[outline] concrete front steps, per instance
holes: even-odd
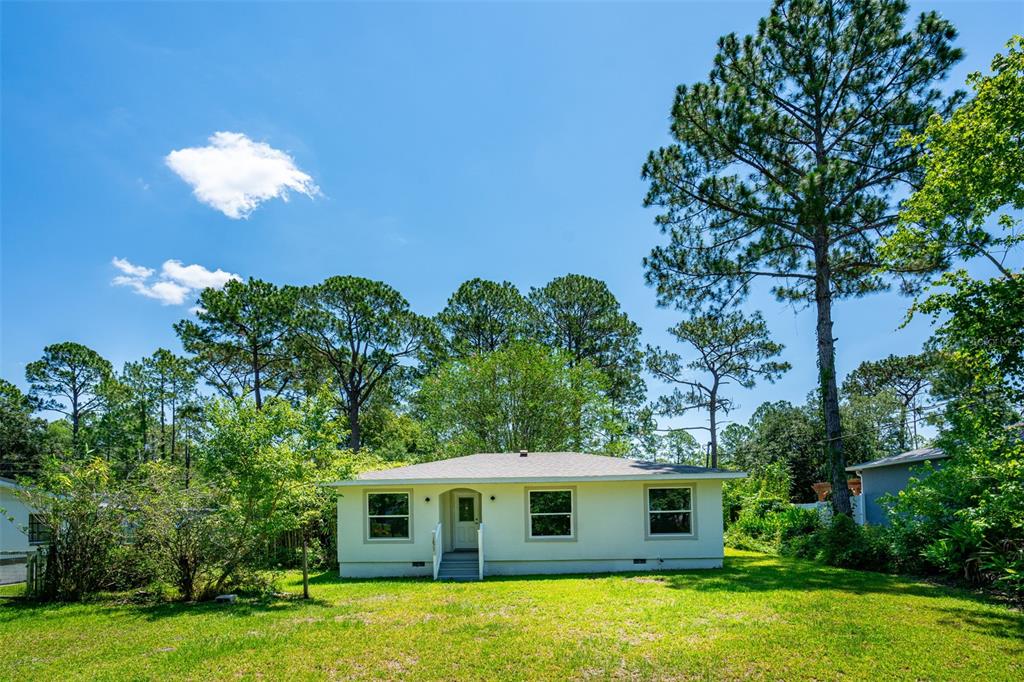
[[[479,581],[479,557],[476,551],[457,551],[445,553],[442,558],[438,574],[438,580],[461,581]]]

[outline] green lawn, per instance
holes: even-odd
[[[0,677],[5,679],[250,678],[568,679],[622,677],[648,679],[879,679],[1024,680],[1024,614],[976,599],[969,594],[882,575],[828,568],[809,563],[734,551],[723,570],[666,573],[487,580],[483,583],[442,584],[423,580],[343,581],[326,574],[315,579],[311,603],[295,599],[245,600],[230,606],[212,604],[143,606],[108,604],[41,606],[0,598]],[[286,575],[285,588],[298,590],[296,574]]]

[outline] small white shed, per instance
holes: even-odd
[[[354,480],[337,482],[338,560],[342,577],[427,576],[438,578],[473,580],[492,575],[594,572],[721,567],[723,558],[722,480],[745,477],[742,472],[649,462],[583,453],[525,451],[517,453],[484,453],[361,474]]]

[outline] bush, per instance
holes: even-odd
[[[134,587],[148,579],[145,567],[134,564],[135,553],[125,544],[126,522],[123,486],[113,479],[109,465],[101,459],[90,459],[82,462],[60,465],[51,462],[45,466],[38,486],[19,493],[29,507],[36,510],[36,515],[49,537],[46,549],[46,568],[42,586],[34,596],[46,600],[75,601],[84,599],[101,591]]]
[[[763,498],[754,501],[752,505],[742,510],[735,522],[731,525],[726,534],[726,543],[732,548],[777,553],[786,553],[786,549],[795,545],[799,540],[815,533],[821,526],[817,511],[797,508],[781,499]]]
[[[816,533],[813,542],[817,549],[815,558],[829,565],[846,568],[881,571],[888,571],[892,564],[892,556],[885,529],[875,526],[860,526],[851,517],[844,515],[836,515],[829,524]]]

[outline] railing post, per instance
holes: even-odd
[[[443,552],[443,531],[442,524],[438,523],[433,532],[432,539],[433,579],[437,580]]]
[[[480,523],[478,527],[478,577],[482,582],[484,575],[484,524]]]

